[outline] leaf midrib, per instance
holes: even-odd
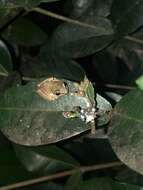
[[[42,111],[43,112],[61,112],[65,110],[52,110],[46,109],[32,108],[23,108],[9,107],[4,108],[6,107],[2,108],[0,108],[0,110],[5,111],[23,111],[36,112]]]

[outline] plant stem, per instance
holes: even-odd
[[[95,26],[95,25],[83,22],[73,19],[57,14],[50,11],[46,10],[36,7],[37,8],[33,8],[32,11],[38,12],[38,13],[49,16],[56,19],[66,22],[77,25],[84,27],[95,29],[97,30],[97,29],[101,31],[101,32],[105,32],[105,29],[102,27]],[[130,40],[130,41],[141,44],[143,45],[143,40],[133,37],[129,36],[125,36],[124,39]]]
[[[122,85],[108,84],[104,84],[104,86],[108,88],[121,89],[128,90],[132,90],[136,88],[135,86],[130,86]]]
[[[47,10],[46,10],[36,7],[37,8],[33,8],[32,11],[38,12],[38,13],[46,15],[59,20],[73,24],[84,27],[98,30],[100,32],[106,32],[105,28],[96,26],[92,24],[86,23],[78,20],[72,19],[71,18],[60,15]]]
[[[105,169],[113,167],[117,167],[122,165],[124,164],[118,161],[116,162],[112,162],[104,164],[95,165],[89,166],[82,166],[78,168],[67,171],[65,171],[54,174],[46,176],[44,176],[37,178],[25,181],[20,182],[13,184],[8,185],[1,187],[0,186],[0,190],[9,190],[18,188],[27,186],[43,182],[56,179],[72,175],[73,174],[80,171],[84,173],[85,172],[93,171],[98,170]]]
[[[143,40],[130,36],[126,36],[123,38],[137,43],[138,43],[143,45]]]
[[[91,124],[91,134],[94,135],[96,134],[96,125],[95,121],[92,121]]]

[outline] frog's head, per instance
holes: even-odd
[[[53,101],[57,99],[58,99],[59,96],[62,96],[67,94],[68,92],[67,86],[66,85],[63,81],[56,78],[51,77],[43,81],[38,84],[38,88],[37,92],[40,96],[49,101]]]

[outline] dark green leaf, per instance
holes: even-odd
[[[88,12],[86,11],[90,8],[89,7],[93,6],[94,2],[93,4],[94,0],[86,0],[82,1],[78,0],[74,0],[71,2],[70,9],[72,5],[73,8],[71,12],[71,16],[75,18],[81,16],[86,12]]]
[[[123,182],[130,184],[135,184],[141,186],[143,186],[143,176],[131,169],[127,167],[123,168],[117,172],[115,179],[120,182],[121,180],[121,182],[125,181]]]
[[[118,66],[116,62],[115,56],[114,56],[107,50],[103,51],[101,51],[95,54],[92,58],[92,64],[94,68],[94,71],[101,81],[107,83],[112,83],[110,84],[116,83],[118,75]]]
[[[142,46],[140,46],[140,45],[124,39],[125,40],[120,40],[120,42],[118,43],[114,43],[109,49],[110,54],[114,57],[114,61],[113,63],[109,63],[111,64],[111,68],[112,74],[114,76],[113,72],[114,73],[116,73],[116,84],[118,83],[119,84],[126,85],[130,86],[135,84],[135,80],[141,75],[142,75],[143,71],[142,62],[143,58],[142,53]],[[113,70],[112,72],[112,68],[116,68]],[[112,84],[112,80],[110,83]],[[108,70],[107,73],[109,72],[110,73]],[[115,82],[115,79],[113,79],[114,80]],[[102,64],[103,66],[103,63]],[[106,74],[105,75],[106,77]]]
[[[109,21],[109,20],[102,18],[93,16],[92,18],[80,19],[85,22],[88,22],[95,25],[95,28],[85,27],[78,26],[66,23],[59,26],[55,31],[51,39],[50,43],[48,43],[45,47],[45,51],[51,50],[52,47],[52,52],[54,55],[58,54],[59,56],[59,53],[61,57],[71,57],[75,58],[82,57],[89,55],[104,48],[108,44],[112,41],[112,35],[113,33],[111,25]]]
[[[127,34],[132,32],[134,31],[143,24],[143,19],[142,21],[143,13],[143,1],[141,0],[123,0],[125,1],[118,0],[114,0],[112,5],[111,12],[111,20],[113,24],[113,27],[116,32],[116,35],[119,36],[127,35]]]
[[[27,85],[23,86],[15,86],[7,90],[0,100],[1,118],[0,116],[2,130],[6,136],[7,136],[13,141],[17,143],[29,145],[37,145],[46,144],[62,140],[71,137],[89,129],[91,126],[87,125],[79,119],[74,118],[68,119],[70,118],[65,118],[62,114],[63,111],[72,111],[74,107],[81,107],[85,108],[89,105],[89,101],[86,98],[78,96],[69,96],[67,95],[59,97],[57,100],[51,102],[45,100],[37,94],[37,82],[32,82]]]
[[[69,138],[89,129],[90,129],[90,125],[85,124],[84,122],[77,118],[65,118],[63,115],[63,111],[72,111],[74,107],[86,108],[90,105],[89,100],[85,97],[66,95],[60,97],[54,101],[47,101],[38,95],[37,90],[37,81],[26,84],[28,85],[22,86],[17,85],[9,89],[1,96],[0,102],[1,118],[0,116],[1,129],[4,134],[11,140],[15,142],[20,144],[31,145],[39,145],[51,143],[59,141],[65,139]],[[108,112],[111,111],[111,105],[102,97],[98,95],[97,98],[97,106],[99,110],[100,114],[98,121],[98,125],[102,125],[107,123],[110,120]],[[72,88],[72,82],[68,82],[67,84],[71,84],[70,88]]]
[[[26,188],[23,189],[25,190],[64,190],[63,184],[62,186],[60,183],[50,181],[50,182],[41,183],[33,185],[34,186],[29,186]]]
[[[10,53],[8,49],[5,44],[1,41],[0,42],[0,75],[4,76],[8,76],[8,73],[12,71],[12,61]]]
[[[30,6],[35,6],[43,2],[48,2],[46,3],[50,2],[57,1],[59,0],[27,0],[29,1],[25,0],[5,0],[0,2],[0,6],[2,6],[6,8],[10,8],[21,7],[30,7],[28,6],[32,7]]]
[[[78,188],[82,182],[82,173],[80,172],[78,172],[69,177],[66,183],[64,190],[74,190]]]
[[[9,147],[3,145],[3,148],[1,145],[0,150],[1,154],[0,159],[0,186],[5,185],[9,185],[7,184],[13,183],[24,180],[28,179],[32,177],[32,175],[26,171],[22,165],[16,157],[15,152]]]
[[[63,78],[75,81],[79,81],[83,80],[85,76],[85,72],[79,64],[70,58],[68,58],[65,56],[60,56],[55,52],[48,51],[48,49],[46,48],[42,48],[40,54],[40,59],[39,61],[42,66],[42,70],[43,69],[39,75],[40,76],[47,75],[45,76],[49,77],[53,76],[59,78]],[[45,71],[43,73],[43,71],[45,67]],[[52,48],[51,46],[50,50]],[[37,72],[36,70],[35,73]]]
[[[63,170],[70,169],[79,165],[77,161],[71,156],[66,152],[60,148],[57,147],[53,145],[41,147],[35,147],[37,148],[30,147],[26,147],[19,145],[14,145],[15,150],[17,155],[21,162],[27,170],[31,172],[35,172],[41,175],[46,174],[54,173]]]
[[[142,45],[143,35],[143,27],[141,27],[136,31],[128,38],[123,38],[118,41],[114,42],[112,46],[109,47],[109,52],[118,57],[121,59],[122,59],[129,65],[130,61],[129,63],[128,58],[131,62],[132,60],[128,52],[132,52],[131,53],[135,52],[137,54],[142,54],[142,51],[141,51],[143,44]],[[140,42],[138,42],[135,40],[139,39]],[[130,38],[131,36],[131,40]],[[136,41],[136,43],[134,42]],[[130,65],[132,65],[131,63]]]
[[[113,1],[109,0],[86,0],[82,1],[78,0],[73,0],[72,3],[73,8],[71,16],[72,15],[74,17],[78,17],[80,16],[93,14],[94,11],[94,15],[95,13],[97,17],[98,16],[105,17],[109,15],[110,11],[111,2]]]
[[[112,121],[109,128],[110,133],[109,134],[109,139],[114,150],[118,157],[127,165],[134,170],[142,174],[143,174],[143,164],[142,166],[143,153],[142,149],[143,139],[142,132],[143,134],[143,100],[143,95],[142,91],[141,91],[137,89],[137,90],[132,91],[122,98],[120,102],[116,105],[114,110],[113,115]]]
[[[90,133],[88,138],[88,135],[83,136],[82,141],[82,142],[79,142],[78,138],[77,141],[71,141],[67,143],[63,144],[64,149],[71,153],[75,157],[79,159],[81,163],[82,163],[85,165],[102,164],[103,163],[117,161],[117,158],[108,140],[109,139],[104,139],[99,137],[99,139],[95,137],[95,138],[90,136]],[[98,133],[99,129],[95,132]],[[81,141],[81,139],[79,140]],[[106,158],[105,156],[106,154]]]
[[[26,53],[22,52],[21,60],[22,62],[20,70],[25,77],[35,78],[39,78],[46,77],[46,78],[50,77],[63,78],[75,81],[79,81],[83,80],[85,76],[85,72],[81,66],[75,61],[70,58],[68,58],[64,56],[62,57],[60,56],[56,53],[51,50],[53,48],[52,47],[48,49],[44,47],[43,49],[42,47],[38,57],[32,57],[30,56]]]
[[[41,27],[39,27],[35,24],[29,20],[24,18],[20,18],[15,21],[15,22],[8,26],[6,30],[3,33],[4,38],[11,42],[15,43],[19,45],[28,46],[34,46],[43,44],[46,41],[47,37],[46,33],[39,28]]]
[[[16,84],[21,84],[21,78],[20,74],[16,72],[14,72],[10,73],[7,77],[1,77],[0,80],[0,93],[3,94],[5,90]]]
[[[14,8],[10,9],[9,7],[9,9],[4,6],[1,5],[1,1],[0,3],[0,29],[13,18],[18,14],[19,14],[21,10],[17,8]]]
[[[120,183],[112,180],[109,178],[93,178],[95,179],[87,180],[84,182],[83,182],[82,186],[79,186],[78,190],[96,190],[94,189],[103,190],[142,190],[143,188],[138,186],[128,184],[124,183]]]

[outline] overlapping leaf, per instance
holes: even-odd
[[[57,52],[52,52],[47,49],[43,50],[43,48],[40,53],[38,61],[35,62],[35,66],[34,66],[31,61],[31,64],[25,63],[25,65],[23,65],[23,67],[27,65],[27,67],[30,66],[33,72],[27,71],[27,74],[25,69],[24,67],[25,72],[24,72],[26,76],[32,76],[41,77],[45,76],[49,77],[53,76],[59,78],[64,78],[75,81],[79,81],[83,80],[85,76],[85,72],[81,66],[75,61],[71,59],[66,57],[65,55],[61,56],[59,56]],[[39,62],[42,63],[39,66]],[[36,65],[36,69],[34,68]]]
[[[122,1],[118,0],[114,0],[112,5],[111,12],[111,18],[113,25],[114,28],[116,32],[117,37],[118,36],[127,35],[127,34],[132,32],[136,30],[136,29],[142,25],[143,25],[143,19],[142,21],[143,13],[143,1],[141,0],[126,0]]]
[[[134,170],[140,173],[141,174],[143,174],[143,169],[142,165],[143,155],[142,147],[143,141],[143,108],[143,103],[142,98],[143,100],[143,94],[141,90],[137,89],[129,93],[124,97],[122,99],[115,107],[111,124],[109,129],[110,132],[109,139],[114,150],[118,157],[127,165]]]
[[[55,146],[56,145],[51,145],[47,146],[32,148],[34,147],[27,147],[19,145],[14,145],[14,148],[16,152],[16,154],[26,169],[30,172],[34,172],[41,175],[46,174],[54,173],[63,170],[70,169],[74,167],[77,167],[79,164],[72,156],[62,149]]]
[[[0,171],[1,169],[0,176],[0,186],[8,185],[9,184],[20,181],[29,179],[33,177],[33,174],[31,174],[25,170],[25,169],[22,165],[17,158],[14,151],[5,145],[1,145],[0,150],[1,154],[0,161]]]
[[[78,188],[82,183],[83,182],[82,177],[82,173],[80,172],[78,172],[69,177],[66,183],[64,190],[74,190]]]
[[[79,96],[65,95],[60,97],[56,100],[52,102],[53,101],[47,101],[38,95],[37,91],[37,81],[26,84],[25,86],[15,86],[9,89],[1,96],[0,105],[0,111],[1,115],[0,119],[2,132],[10,139],[15,142],[20,144],[31,145],[39,145],[51,143],[59,141],[76,135],[91,128],[90,125],[85,124],[84,122],[77,118],[65,118],[62,113],[64,111],[72,111],[74,107],[88,108],[89,102],[88,98]],[[108,112],[111,111],[111,106],[108,102],[98,95],[97,98],[97,107],[102,112],[101,116],[99,120],[99,125],[102,125],[108,122],[109,120]]]
[[[142,190],[143,188],[139,186],[133,185],[126,183],[120,183],[111,179],[112,178],[95,178],[87,180],[81,180],[81,178],[78,173],[76,174],[75,174],[69,178],[68,182],[67,182],[65,190],[71,189],[72,190],[76,189],[79,190],[93,190],[97,189],[104,190],[114,190],[112,189],[122,190],[122,189],[126,190],[130,189],[131,190]],[[75,180],[75,183],[73,183],[73,180]],[[77,177],[77,178],[74,177],[78,176]],[[77,181],[78,179],[79,181],[79,182]]]
[[[61,97],[54,102],[50,102],[46,101],[36,93],[37,87],[37,82],[32,82],[27,85],[22,87],[18,86],[13,87],[6,91],[4,95],[2,95],[4,99],[1,98],[1,124],[2,130],[6,136],[7,136],[12,140],[17,143],[31,145],[37,145],[50,143],[54,142],[68,138],[88,129],[90,128],[87,126],[84,123],[77,119],[67,119],[63,117],[62,112],[65,111],[71,111],[74,106],[81,106],[86,107],[88,103],[86,98],[82,97],[67,96],[67,95]]]
[[[87,55],[89,55],[98,51],[105,47],[108,44],[112,41],[113,36],[113,32],[112,27],[110,21],[106,18],[97,16],[93,13],[92,15],[86,15],[77,20],[87,23],[92,26],[84,26],[74,25],[70,23],[66,23],[62,24],[55,30],[50,42],[41,50],[45,52],[52,48],[53,54],[60,54],[61,56],[74,58],[83,57]]]
[[[105,0],[107,1],[101,0],[86,0],[82,1],[78,0],[73,0],[72,3],[73,8],[72,13],[71,12],[72,17],[76,18],[84,15],[89,15],[94,13],[97,16],[105,17],[109,15],[110,13],[111,0]]]
[[[0,75],[5,76],[7,76],[9,72],[13,71],[12,70],[12,59],[9,51],[7,47],[2,40],[1,42],[0,40]]]
[[[40,29],[37,25],[27,19],[23,18],[19,18],[13,23],[8,26],[6,30],[4,30],[3,34],[4,38],[8,40],[10,42],[12,42],[19,45],[28,46],[34,46],[43,44],[46,41],[47,37],[46,33]]]
[[[80,161],[86,165],[88,164],[91,165],[97,163],[99,164],[105,162],[117,161],[117,158],[108,140],[109,139],[102,138],[101,134],[99,134],[99,139],[97,134],[99,130],[97,130],[96,133],[95,138],[90,138],[90,134],[89,137],[85,135],[85,138],[82,138],[82,142],[76,141],[70,141],[69,143],[63,144],[64,149],[73,154],[77,159],[78,157]],[[106,154],[106,159],[105,157]]]
[[[130,189],[131,190],[142,190],[143,188],[138,186],[128,184],[124,183],[120,183],[110,179],[111,178],[94,178],[96,179],[87,180],[84,182],[83,182],[82,186],[79,187],[79,190],[81,189],[84,190],[95,190],[96,187],[96,189],[107,190],[111,190],[115,189],[120,190],[124,190],[122,189],[126,190]]]
[[[43,2],[48,2],[59,1],[57,0],[27,0],[29,1],[25,0],[5,0],[0,2],[0,6],[2,6],[6,8],[10,8],[21,7],[25,7],[34,6],[39,4]]]
[[[0,3],[0,28],[1,28],[6,24],[13,18],[18,14],[20,13],[21,9],[16,8],[12,8],[11,10],[11,8],[9,9],[4,6],[1,5],[1,1]]]

